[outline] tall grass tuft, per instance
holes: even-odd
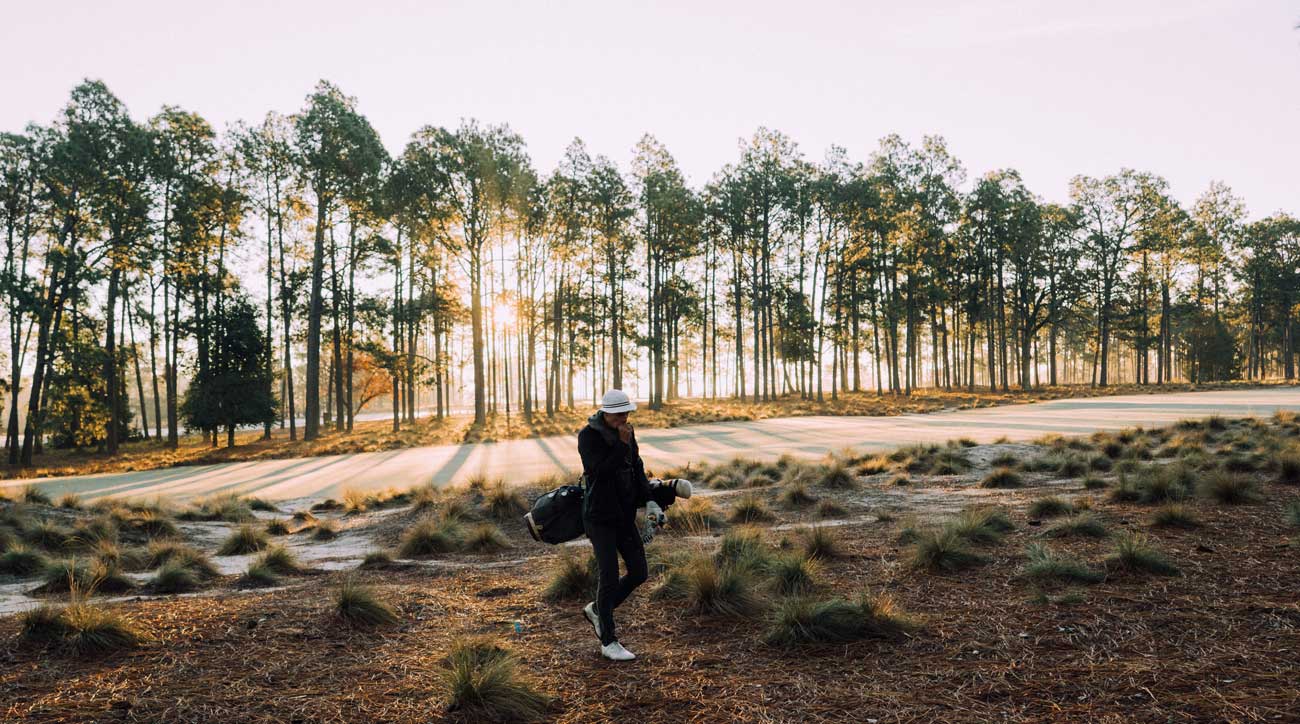
[[[267,547],[270,543],[269,538],[264,531],[246,523],[230,533],[217,550],[217,555],[224,556],[242,555],[257,552]]]
[[[783,601],[776,610],[764,640],[769,645],[783,647],[820,644],[845,643],[865,639],[893,639],[915,629],[918,625],[889,598],[863,592],[855,602],[837,598],[826,601],[816,601],[806,598],[793,598]]]
[[[486,646],[479,642],[463,639],[453,643],[438,675],[445,693],[447,711],[463,713],[468,721],[536,721],[545,717],[551,700],[519,673],[517,659],[497,645]]]
[[[371,628],[394,624],[399,620],[396,610],[388,603],[380,598],[374,589],[349,578],[344,581],[336,593],[334,610],[337,619],[350,626],[360,628]]]

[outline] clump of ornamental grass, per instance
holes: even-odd
[[[722,521],[718,516],[711,499],[703,497],[693,497],[685,500],[679,500],[665,510],[669,529],[677,531],[690,535],[701,535],[706,534],[722,526]]]
[[[172,541],[156,541],[150,543],[146,550],[145,568],[158,568],[170,562],[177,562],[196,571],[204,578],[213,578],[219,575],[218,569],[205,554],[190,546],[183,543]]]
[[[1064,455],[1059,457],[1054,472],[1058,475],[1065,478],[1076,478],[1082,476],[1087,473],[1090,468],[1089,463],[1077,455]]]
[[[398,545],[398,554],[405,558],[444,554],[458,550],[464,535],[463,526],[458,519],[445,516],[424,518],[406,529],[403,533]]]
[[[822,519],[832,519],[843,518],[848,514],[848,510],[841,504],[833,500],[826,499],[818,502],[815,512],[817,516]]]
[[[1274,467],[1277,472],[1276,482],[1288,485],[1300,485],[1300,449],[1290,448],[1276,454],[1274,461]]]
[[[819,483],[822,487],[833,490],[845,490],[855,488],[857,484],[854,472],[845,461],[839,458],[831,458],[822,468]]]
[[[817,498],[809,493],[808,486],[804,483],[800,482],[787,485],[780,495],[780,501],[785,507],[795,509],[804,508],[816,502]]]
[[[249,500],[232,493],[225,493],[204,498],[194,501],[188,509],[176,515],[180,520],[195,521],[221,521],[235,523],[243,523],[255,520],[252,504]]]
[[[895,639],[917,628],[917,623],[897,606],[891,598],[863,592],[855,602],[837,598],[819,602],[805,597],[789,598],[781,602],[776,609],[764,638],[766,644],[779,647],[824,644],[841,644],[866,639]]]
[[[173,594],[189,592],[198,589],[201,583],[200,579],[193,569],[187,567],[177,562],[169,562],[161,567],[150,582],[149,586],[155,593],[164,594]]]
[[[1120,503],[1137,502],[1143,499],[1143,492],[1140,486],[1136,483],[1127,475],[1121,472],[1116,485],[1110,489],[1107,496],[1110,501]]]
[[[7,575],[22,578],[34,576],[45,569],[48,564],[47,559],[40,553],[21,544],[14,544],[0,554],[0,575]]]
[[[935,530],[929,529],[916,531],[909,560],[910,565],[914,568],[931,572],[954,572],[985,563],[984,558],[970,550],[966,541],[951,526]]]
[[[365,570],[379,570],[388,569],[394,567],[395,561],[391,553],[385,550],[373,550],[366,553],[358,568]]]
[[[29,543],[49,551],[59,551],[68,547],[73,540],[73,531],[50,520],[40,520],[29,525],[23,529],[22,534],[25,540]]]
[[[1009,452],[1001,452],[990,460],[990,466],[996,468],[1006,468],[1013,469],[1018,468],[1021,464],[1020,458],[1014,454]]]
[[[718,567],[729,567],[751,571],[764,571],[773,559],[773,548],[765,542],[760,531],[743,527],[729,530],[722,537],[714,557]]]
[[[291,517],[292,521],[302,524],[313,524],[317,521],[317,517],[309,511],[296,511]]]
[[[1090,474],[1085,476],[1082,482],[1085,489],[1090,490],[1096,490],[1108,487],[1108,483],[1098,475]]]
[[[34,485],[27,485],[23,490],[21,496],[22,501],[31,504],[52,505],[51,498],[44,492]]]
[[[110,593],[120,593],[133,589],[135,584],[123,574],[120,568],[98,561],[85,561],[74,559],[65,559],[49,562],[42,573],[44,583],[35,590],[40,593],[56,593],[81,591],[89,595],[95,592]]]
[[[317,522],[312,531],[311,536],[313,540],[319,541],[323,542],[333,540],[338,537],[340,529],[339,525],[336,520],[328,519],[322,519]]]
[[[489,517],[499,521],[506,521],[515,519],[525,514],[530,509],[520,489],[509,487],[501,479],[497,481],[484,490],[483,506]]]
[[[91,604],[75,596],[71,604],[59,606],[44,604],[23,614],[20,619],[20,640],[29,645],[48,647],[64,654],[83,657],[93,657],[136,648],[146,637],[126,619],[112,610]]]
[[[1113,460],[1109,457],[1103,454],[1095,454],[1088,457],[1086,461],[1088,469],[1095,471],[1105,472],[1109,471],[1113,468],[1114,464]]]
[[[768,569],[768,585],[772,592],[780,596],[801,595],[811,592],[816,586],[816,580],[820,571],[820,564],[815,560],[799,555],[783,555],[775,558]]]
[[[147,539],[180,538],[181,534],[174,522],[164,514],[161,514],[151,510],[141,510],[120,519],[120,526],[125,531],[140,535]]]
[[[335,617],[344,624],[356,628],[372,628],[395,624],[399,619],[397,612],[389,603],[382,599],[374,589],[350,578],[344,581],[336,592],[334,610]]]
[[[78,510],[82,509],[83,505],[81,498],[74,493],[67,493],[59,498],[57,504],[59,508],[70,510]]]
[[[1232,474],[1221,471],[1215,471],[1207,474],[1202,477],[1198,486],[1200,493],[1205,497],[1226,505],[1236,505],[1257,502],[1261,497],[1252,479],[1243,475]]]
[[[565,551],[557,560],[550,574],[550,580],[543,593],[543,598],[548,601],[577,600],[585,601],[594,599],[598,582],[598,571],[595,556],[589,553],[584,559],[572,551]]]
[[[304,569],[294,554],[284,546],[276,545],[264,550],[254,561],[252,565],[261,566],[277,575],[293,575],[302,573]]]
[[[1028,561],[1021,574],[1025,578],[1042,582],[1047,581],[1070,583],[1098,583],[1105,577],[1102,573],[1094,571],[1075,559],[1057,554],[1045,545],[1038,543],[1031,543],[1027,550]]]
[[[1110,534],[1103,523],[1093,514],[1089,512],[1082,512],[1062,519],[1045,530],[1043,534],[1051,538],[1070,538],[1077,537],[1104,538]]]
[[[551,702],[551,698],[540,692],[527,678],[520,674],[518,659],[498,646],[485,646],[478,642],[462,639],[454,643],[439,672],[439,677],[446,701],[446,710],[464,714],[468,721],[536,721],[545,717]]]
[[[1075,508],[1069,501],[1057,496],[1048,496],[1034,500],[1028,510],[1029,516],[1035,518],[1055,517],[1075,513]]]
[[[492,523],[484,522],[470,528],[463,539],[462,546],[463,550],[479,553],[489,553],[501,551],[510,547],[509,541],[499,527]]]
[[[1181,575],[1181,570],[1151,545],[1148,538],[1141,534],[1127,534],[1117,538],[1112,554],[1105,561],[1108,569],[1125,571],[1133,573],[1146,573],[1165,576]]]
[[[1197,519],[1191,509],[1186,505],[1175,503],[1171,503],[1158,508],[1152,516],[1151,524],[1157,527],[1187,529],[1193,529],[1201,526],[1201,522]]]
[[[978,506],[964,510],[943,526],[965,542],[976,544],[993,544],[1001,541],[1005,533],[1014,529],[1014,525],[1003,511],[991,506]]]
[[[1017,488],[1022,486],[1022,482],[1019,474],[1015,471],[1009,468],[997,468],[992,471],[983,478],[980,484],[981,487],[986,488],[1004,489],[1009,488]]]
[[[1300,528],[1300,498],[1289,502],[1284,508],[1284,520],[1288,526],[1295,528]]]
[[[264,531],[249,524],[245,524],[232,531],[219,547],[217,551],[217,556],[228,556],[249,554],[257,552],[267,547],[270,543],[269,538]]]
[[[239,579],[238,584],[243,587],[253,588],[274,586],[280,584],[280,578],[277,573],[259,559],[256,559],[250,563],[243,576]]]
[[[804,556],[810,559],[826,560],[839,558],[844,555],[843,547],[838,536],[831,529],[819,526],[813,526],[805,531],[801,537],[801,547]]]
[[[762,608],[763,602],[755,589],[753,574],[749,570],[734,566],[715,566],[704,558],[690,563],[683,571],[686,592],[685,601],[688,610],[698,613],[729,617],[742,617],[754,614]]]
[[[743,524],[771,522],[775,517],[762,500],[755,495],[745,495],[737,500],[733,505],[730,515],[730,522],[737,524]]]
[[[890,471],[894,464],[889,460],[887,456],[877,455],[856,462],[856,474],[862,476],[868,476]]]
[[[965,472],[973,466],[971,462],[958,448],[946,447],[935,453],[926,471],[931,475],[957,475]]]
[[[291,533],[291,529],[288,522],[282,519],[277,519],[267,522],[266,529],[267,534],[273,536],[283,536]]]

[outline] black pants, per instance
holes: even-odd
[[[592,545],[599,573],[599,581],[596,604],[601,630],[601,644],[606,645],[617,640],[613,612],[638,586],[647,580],[648,570],[644,547],[635,523],[619,525],[605,525],[584,521],[585,532]],[[623,558],[628,573],[619,579],[618,555]]]

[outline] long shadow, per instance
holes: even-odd
[[[459,445],[454,454],[443,463],[430,477],[430,483],[436,485],[444,485],[449,483],[465,464],[478,444]]]
[[[222,463],[205,466],[205,469],[191,468],[187,472],[165,476],[164,480],[153,479],[122,487],[106,493],[111,496],[116,496],[143,488],[157,488],[171,482],[182,484],[195,482],[198,478],[211,474],[224,474],[236,471],[239,466],[248,467],[272,462],[274,461],[249,461],[245,463]],[[320,463],[321,458],[303,458],[279,468],[272,474],[282,474],[299,467]],[[156,494],[169,494],[165,485],[161,490],[149,491]],[[208,494],[219,492],[229,486],[204,492]]]
[[[235,488],[243,488],[239,491],[243,494],[255,493],[280,483],[304,473],[286,473],[282,470],[265,477],[238,481],[215,489],[211,492],[218,493]],[[369,463],[368,468],[372,468],[377,466],[401,453],[401,449],[381,452],[345,455],[317,468],[304,472],[309,475],[316,475],[327,468],[347,462],[356,462],[357,455],[364,455],[369,456],[363,462]],[[351,477],[340,480],[333,481],[325,488],[319,488],[317,492],[346,485]]]

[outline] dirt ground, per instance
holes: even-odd
[[[1033,445],[980,445],[959,450],[971,467],[950,476],[914,471],[899,485],[904,458],[887,471],[858,476],[850,489],[807,486],[813,497],[839,502],[844,513],[824,521],[812,506],[795,510],[780,503],[787,482],[737,490],[701,489],[723,518],[742,498],[759,497],[776,516],[760,527],[776,549],[797,546],[807,526],[822,525],[835,532],[844,554],[821,565],[818,595],[852,597],[864,590],[889,596],[920,624],[902,639],[784,648],[763,643],[767,614],[735,618],[689,612],[681,601],[652,598],[664,574],[657,573],[616,613],[622,640],[639,658],[623,665],[604,661],[576,600],[551,604],[542,595],[563,548],[586,555],[586,543],[556,548],[531,541],[517,521],[502,526],[512,547],[495,555],[459,553],[414,560],[386,570],[356,570],[364,552],[392,543],[420,514],[405,506],[353,515],[317,512],[345,525],[339,538],[324,544],[289,535],[290,546],[315,572],[273,589],[240,590],[235,575],[251,557],[215,558],[226,575],[204,592],[179,596],[100,597],[152,637],[136,650],[89,658],[61,655],[23,643],[18,615],[0,618],[0,721],[479,722],[471,713],[447,712],[439,673],[451,640],[468,633],[495,636],[519,657],[528,678],[554,697],[549,722],[673,722],[1300,721],[1300,547],[1286,507],[1300,505],[1300,486],[1282,484],[1268,468],[1249,475],[1261,494],[1256,502],[1230,506],[1200,495],[1182,502],[1202,524],[1190,531],[1152,526],[1154,505],[1111,500],[1123,474],[1116,469],[1073,478],[1050,472],[1022,472],[1023,488],[980,488],[998,458],[1028,461],[1066,449],[1059,440]],[[1004,509],[1014,527],[1000,543],[974,546],[987,561],[966,570],[939,574],[913,568],[901,531],[935,524],[974,504]],[[1099,584],[1039,585],[1020,576],[1029,543],[1042,543],[1098,569],[1124,531],[1141,532],[1183,572],[1169,578],[1110,570]],[[372,584],[400,612],[399,624],[366,632],[342,626],[330,613],[333,592],[346,578]],[[1112,533],[1106,539],[1045,537],[1052,520],[1028,511],[1044,495],[1056,495],[1095,514]],[[687,548],[711,551],[717,535],[668,530],[651,545],[651,561]],[[1232,424],[1224,433],[1206,434],[1206,454],[1242,450],[1258,426]],[[186,538],[208,550],[232,527],[224,523],[186,523]],[[0,588],[6,606],[37,600],[12,583]],[[1292,422],[1270,428],[1286,446],[1296,444],[1298,427]],[[1148,440],[1153,448],[1178,436],[1165,430]]]

